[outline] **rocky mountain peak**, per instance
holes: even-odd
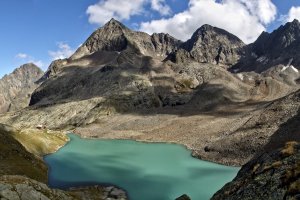
[[[127,27],[125,25],[118,21],[113,18],[107,22],[103,27],[104,29],[104,27],[109,28],[122,28],[127,29]]]
[[[222,29],[206,24],[195,31],[195,32],[190,39],[181,45],[181,48],[186,51],[184,54],[188,53],[190,58],[191,58],[198,62],[205,63],[211,63],[224,65],[228,65],[230,66],[236,63],[240,57],[242,53],[242,48],[245,44],[236,36]]]
[[[121,52],[125,50],[130,49],[136,53],[151,56],[157,56],[165,58],[167,54],[177,48],[181,42],[169,35],[164,33],[149,35],[146,33],[131,30],[124,25],[120,22],[112,18],[109,22],[108,22],[102,27],[96,30],[86,41],[75,53],[70,59],[77,59],[83,56],[94,53],[100,51],[110,51]]]
[[[285,25],[288,27],[293,28],[298,28],[299,29],[300,28],[300,24],[299,20],[295,19],[291,22],[289,22]]]
[[[11,81],[11,78],[23,79],[25,82],[22,84],[27,84],[29,80],[30,82],[32,77],[38,77],[42,75],[43,73],[43,72],[39,67],[32,63],[28,63],[23,65],[18,68],[17,68],[11,73],[12,74],[6,75],[1,79],[0,80],[2,82]]]
[[[300,70],[300,22],[295,19],[294,21],[286,23],[286,24],[281,26],[277,29],[271,33],[263,32],[254,43],[249,45],[247,48],[248,53],[246,55],[237,66],[233,67],[239,71],[251,71],[262,72],[274,66],[279,65],[284,65],[291,64]],[[293,60],[293,62],[289,63],[290,60]]]
[[[97,30],[96,31],[96,32],[101,31],[99,32],[104,32],[108,34],[117,34],[121,35],[125,33],[123,32],[130,31],[130,29],[125,26],[125,25],[118,21],[113,18],[109,21],[102,27]]]
[[[25,64],[20,67],[16,69],[10,74],[3,77],[0,81],[0,113],[16,110],[23,108],[29,105],[30,95],[35,90],[37,86],[36,81],[43,75],[43,71],[34,64],[30,62],[29,64]]]

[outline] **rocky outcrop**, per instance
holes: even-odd
[[[128,199],[126,193],[122,190],[112,186],[108,187],[96,186],[91,186],[87,187],[83,187],[71,188],[68,190],[68,193],[75,197],[76,199],[85,200],[93,200],[97,199],[102,200],[126,200]]]
[[[81,188],[73,188],[67,191],[56,189],[51,189],[45,184],[23,176],[9,176],[0,176],[0,198],[4,200],[51,200],[55,199],[60,200],[96,200],[94,199],[103,200],[126,200],[127,198],[125,192],[121,190],[114,187],[109,187],[93,186]]]
[[[50,78],[54,76],[59,73],[59,71],[63,66],[67,64],[67,59],[57,59],[59,60],[54,60],[50,65],[48,68],[48,69],[45,73],[37,82],[37,83],[41,83],[48,79],[49,78]]]
[[[191,200],[191,198],[187,195],[185,194],[181,196],[177,198],[175,199],[177,200]]]
[[[70,195],[66,192],[60,190],[50,189],[46,184],[21,176],[0,176],[0,198],[6,200],[41,200],[39,199],[47,200],[54,199],[71,200],[75,199],[74,197]]]
[[[300,145],[296,142],[288,142],[283,148],[271,153],[264,154],[252,160],[244,166],[242,168],[235,179],[231,182],[227,184],[211,198],[213,200],[231,200],[240,199],[247,200],[258,199],[271,200],[294,199],[299,198],[300,188]]]
[[[220,65],[231,66],[237,63],[240,58],[243,54],[243,48],[245,45],[239,38],[232,34],[222,29],[208,25],[204,25],[195,32],[189,40],[183,43],[178,51],[169,56],[172,61],[179,62],[185,62],[191,59],[201,63],[211,63]]]
[[[281,26],[276,30],[271,33],[263,32],[255,42],[251,44],[246,47],[246,52],[247,52],[237,65],[231,69],[236,72],[247,71],[251,71],[262,72],[274,66],[281,65],[287,66],[292,65],[299,70],[300,68],[300,23],[296,18],[294,21]]]
[[[28,106],[29,104],[30,97],[32,93],[38,86],[35,82],[43,75],[43,71],[33,64],[32,63],[26,64],[17,69],[12,73],[3,77],[0,81],[0,114],[9,111],[15,111],[23,108]]]

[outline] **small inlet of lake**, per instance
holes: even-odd
[[[45,161],[49,167],[49,183],[50,187],[55,188],[66,189],[72,187],[93,185],[97,184],[102,185],[114,185],[126,190],[130,200],[173,200],[183,194],[187,194],[193,200],[207,200],[226,183],[232,180],[240,168],[224,166],[200,160],[192,157],[191,152],[183,146],[175,144],[159,143],[146,143],[127,140],[82,139],[78,136],[73,134],[69,134],[70,140],[65,146],[55,153],[44,157]]]

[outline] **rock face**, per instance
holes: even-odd
[[[259,37],[254,43],[247,46],[246,48],[247,53],[236,66],[233,67],[233,70],[238,71],[251,71],[262,72],[274,66],[280,65],[292,65],[296,68],[300,69],[300,23],[297,19],[284,25],[279,27],[278,29],[271,33],[263,32]]]
[[[180,61],[180,57],[184,56],[184,53],[189,58],[201,63],[211,63],[229,66],[236,64],[243,53],[243,48],[245,45],[239,38],[232,34],[222,29],[208,25],[204,25],[198,29],[192,36],[189,40],[185,42],[181,45],[181,49],[173,55],[176,62]]]
[[[0,176],[0,198],[6,200],[42,200],[40,199],[46,200],[55,199],[70,200],[77,199],[63,191],[50,189],[46,184],[21,176]]]
[[[213,200],[217,200],[221,199],[228,200],[242,199],[246,200],[257,199],[275,200],[288,199],[296,199],[299,197],[300,189],[299,187],[300,183],[300,145],[296,142],[288,142],[283,148],[274,152],[262,155],[252,160],[244,166],[242,168],[235,179],[231,182],[227,184],[211,198]]]
[[[35,82],[43,75],[43,71],[33,64],[32,63],[26,64],[17,69],[12,73],[3,77],[0,81],[0,114],[9,111],[13,111],[21,109],[29,105],[30,97],[32,93],[38,86]]]
[[[45,184],[23,176],[0,176],[0,198],[4,200],[51,200],[55,199],[60,200],[113,200],[126,200],[127,198],[125,192],[119,189],[112,187],[108,187],[94,186],[82,188],[75,188],[65,191],[50,188]]]

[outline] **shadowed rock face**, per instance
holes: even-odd
[[[227,184],[211,198],[213,200],[229,200],[242,199],[246,200],[259,199],[273,200],[290,199],[298,199],[300,190],[300,145],[296,142],[288,142],[283,148],[268,154],[264,154],[257,158],[252,160],[244,166],[242,168],[235,179],[231,182]]]
[[[233,67],[233,70],[240,71],[251,71],[262,72],[274,66],[279,65],[286,65],[291,64],[300,70],[300,23],[297,19],[284,25],[279,27],[278,29],[271,33],[263,32],[255,42],[251,44],[246,47],[246,54],[240,61],[237,65]]]
[[[0,81],[0,114],[9,111],[14,111],[25,107],[29,105],[29,102],[31,94],[38,86],[35,82],[43,75],[43,71],[33,64],[27,64],[23,65],[12,73],[3,77]]]

